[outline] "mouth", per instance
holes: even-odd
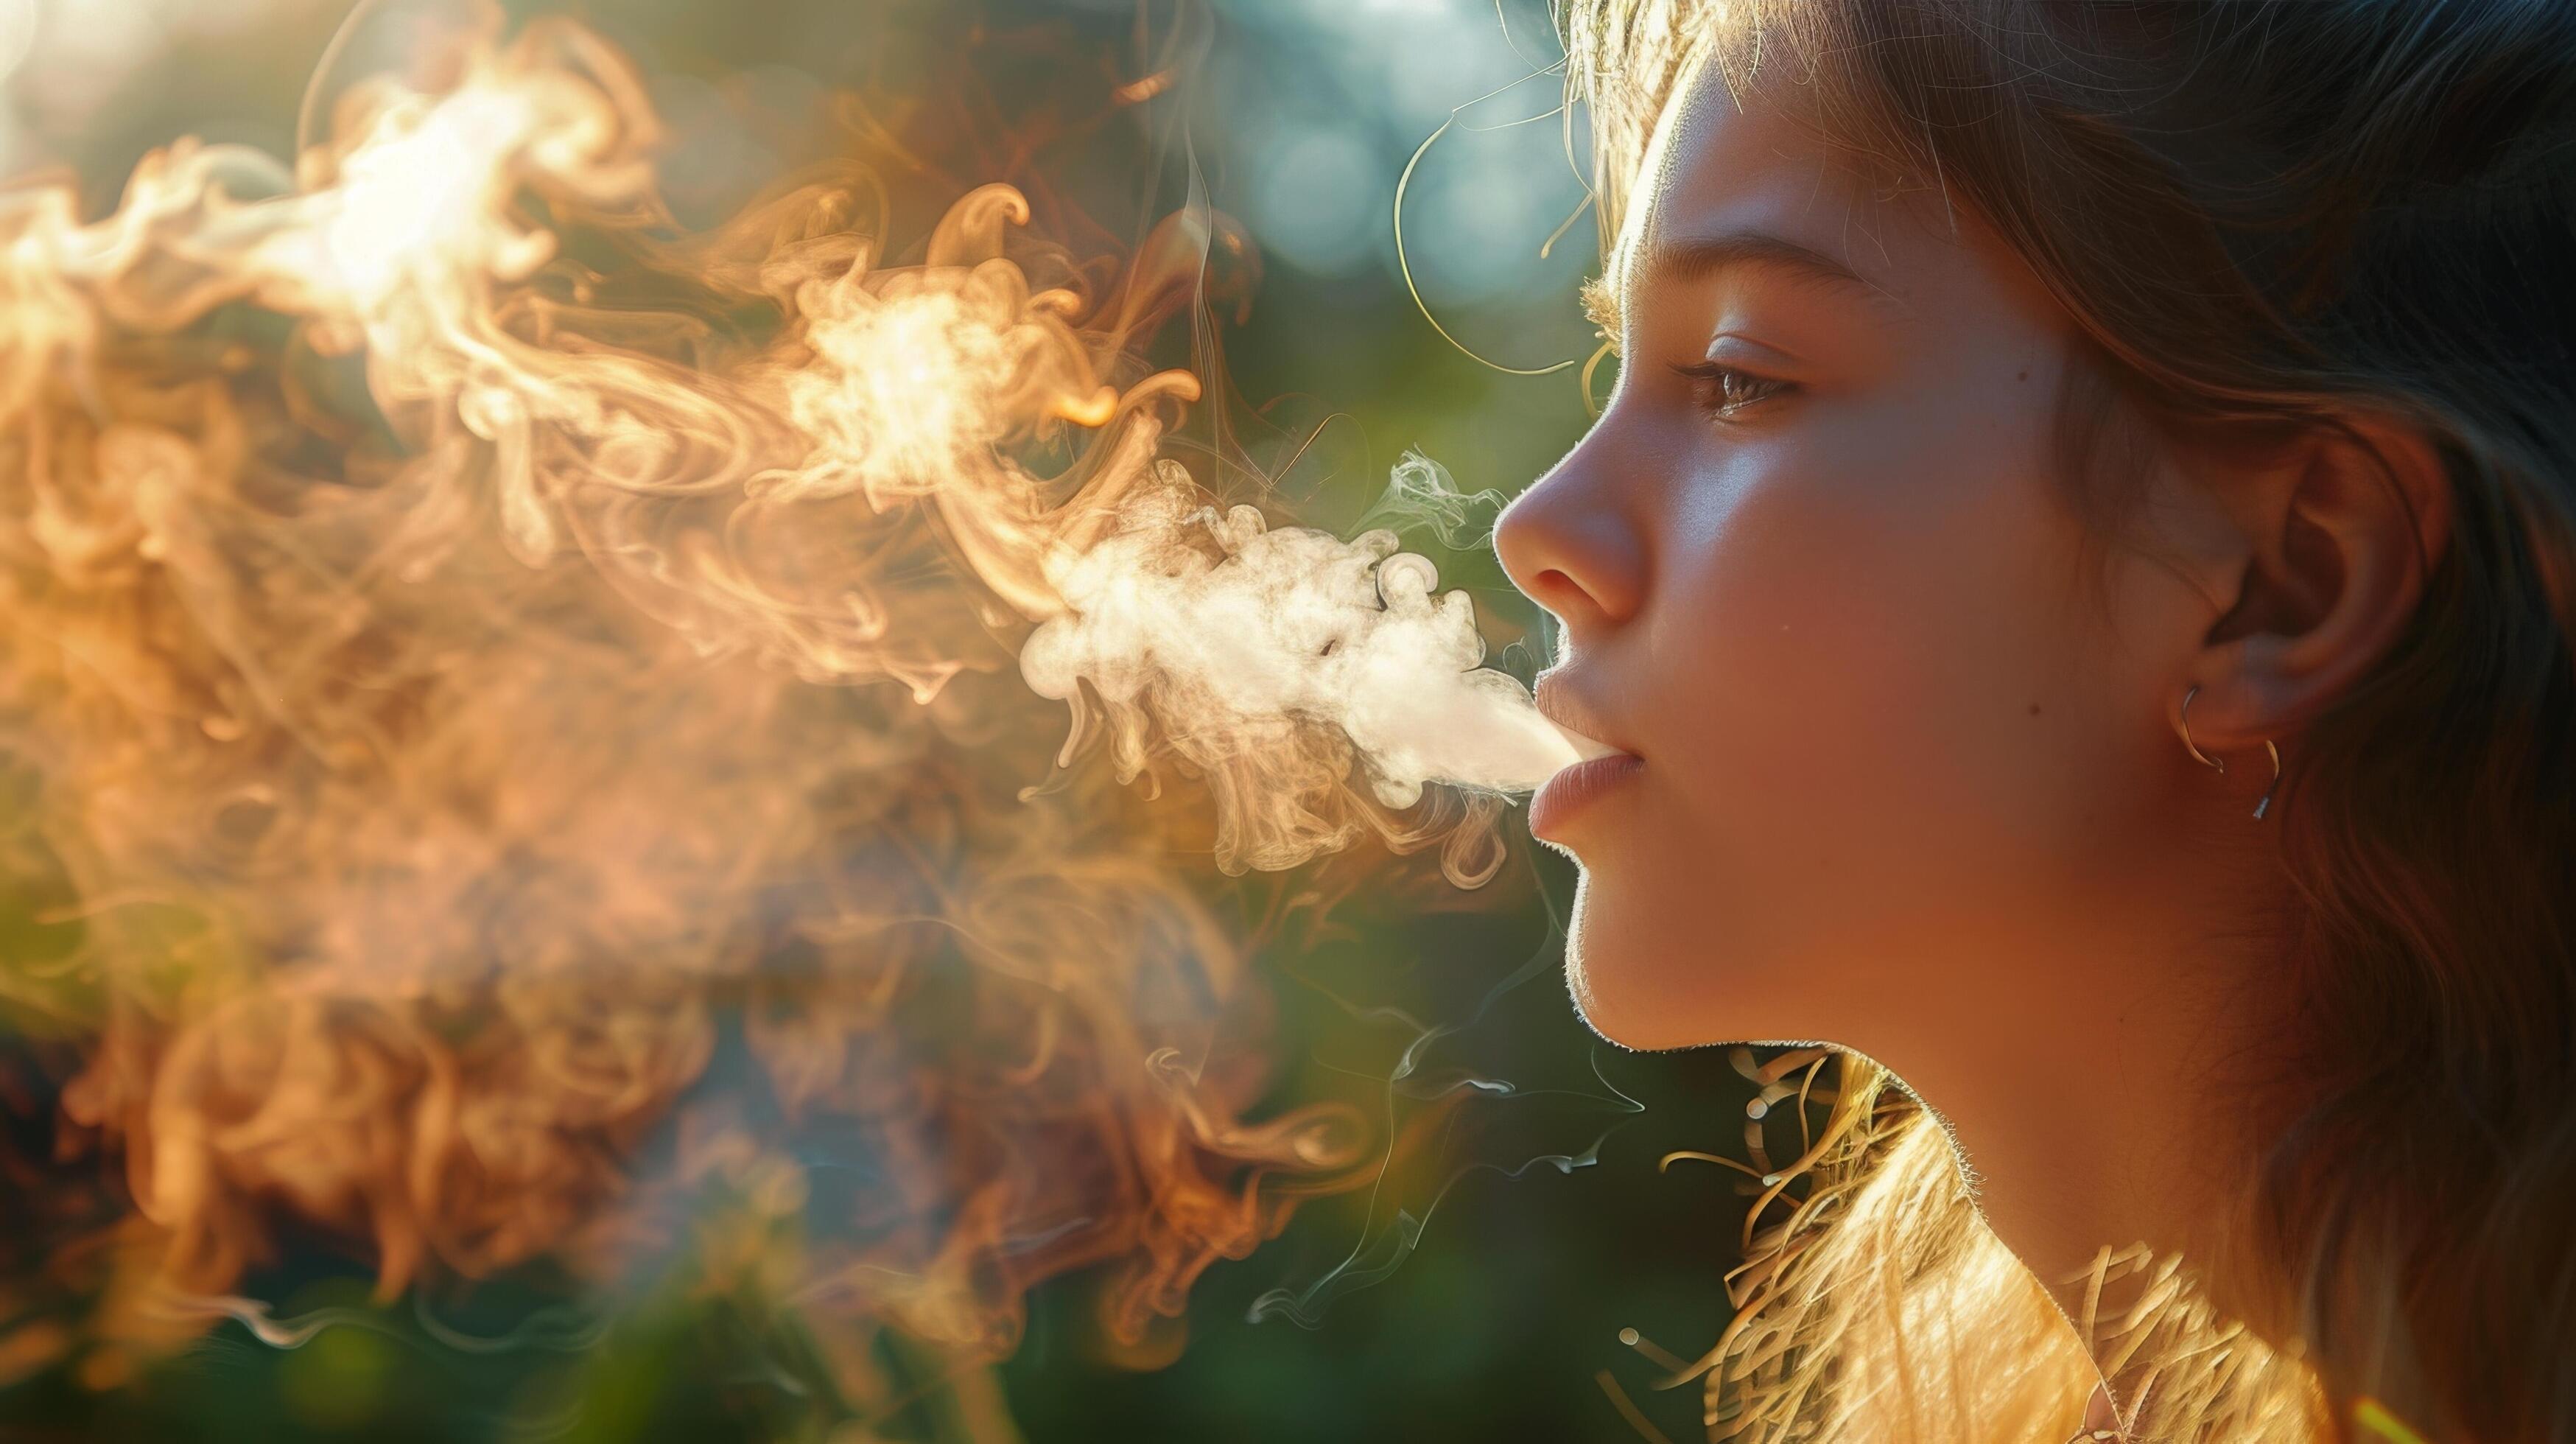
[[[1541,677],[1534,691],[1539,710],[1560,728],[1594,744],[1583,750],[1592,754],[1556,772],[1533,796],[1528,806],[1528,822],[1532,835],[1543,841],[1560,842],[1565,829],[1643,772],[1643,758],[1607,740],[1607,731],[1572,694],[1561,671]]]
[[[1642,758],[1622,753],[1615,753],[1578,762],[1559,771],[1533,795],[1527,811],[1531,834],[1543,841],[1562,842],[1564,832],[1575,820],[1638,776],[1645,767]]]

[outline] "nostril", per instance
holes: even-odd
[[[1561,616],[1569,605],[1588,600],[1588,594],[1571,576],[1560,570],[1548,569],[1539,572],[1531,581],[1532,598]]]
[[[1542,631],[1554,631],[1560,638],[1550,646],[1562,646],[1576,633],[1591,633],[1603,623],[1601,611],[1579,584],[1563,571],[1545,569],[1520,581],[1520,591],[1554,623],[1553,629],[1542,626]]]

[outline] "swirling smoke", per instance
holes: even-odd
[[[145,159],[113,212],[87,221],[63,186],[0,194],[0,726],[17,949],[0,970],[0,1006],[54,1076],[61,1153],[115,1164],[76,1188],[52,1159],[25,1159],[8,1263],[14,1361],[66,1356],[98,1387],[223,1315],[258,1315],[235,1290],[288,1236],[317,1231],[362,1251],[387,1297],[428,1276],[480,1277],[545,1256],[609,1279],[680,1247],[712,1278],[752,1279],[859,1332],[890,1326],[971,1362],[1008,1351],[1031,1283],[1082,1264],[1113,1265],[1108,1325],[1132,1337],[1208,1267],[1275,1232],[1298,1197],[1349,1181],[1371,1145],[1357,1116],[1324,1106],[1246,1122],[1264,1083],[1256,1049],[1217,1046],[1248,1025],[1238,952],[1170,863],[1167,815],[1205,799],[1223,868],[1282,869],[1371,835],[1401,849],[1437,844],[1461,883],[1492,874],[1499,802],[1576,754],[1483,655],[1468,603],[1385,531],[1347,541],[1223,505],[1161,444],[1200,382],[1134,359],[1210,240],[1207,217],[1176,217],[1114,277],[1030,236],[1018,191],[976,189],[898,266],[863,172],[806,180],[703,234],[674,226],[654,193],[655,122],[627,62],[582,28],[540,22],[482,36],[445,89],[370,80],[339,96],[326,139],[288,165],[238,147],[180,142]]]

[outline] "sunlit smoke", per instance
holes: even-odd
[[[1131,502],[1112,536],[1051,566],[1048,577],[1070,610],[1037,628],[1021,654],[1023,673],[1038,692],[1082,706],[1084,681],[1103,704],[1123,772],[1133,774],[1157,737],[1210,779],[1227,817],[1261,817],[1264,804],[1323,791],[1355,775],[1388,808],[1412,808],[1433,781],[1495,793],[1528,790],[1598,747],[1542,718],[1516,678],[1481,667],[1485,652],[1465,593],[1435,594],[1439,574],[1428,558],[1401,552],[1394,531],[1368,531],[1349,541],[1303,527],[1270,528],[1254,507],[1188,509],[1187,490],[1177,485]],[[1273,812],[1269,826],[1227,827],[1217,853],[1222,864],[1277,869],[1348,841],[1352,828],[1313,814],[1284,827]]]
[[[105,1385],[131,1355],[247,1314],[238,1283],[294,1227],[359,1241],[389,1294],[428,1274],[479,1276],[548,1255],[605,1280],[680,1247],[854,1320],[887,1322],[971,1360],[1009,1349],[1027,1286],[1074,1266],[1114,1263],[1108,1326],[1132,1338],[1217,1258],[1242,1256],[1305,1196],[1356,1176],[1369,1142],[1355,1115],[1321,1106],[1246,1122],[1265,1082],[1236,947],[1171,867],[1161,818],[1206,799],[1223,867],[1285,868],[1370,835],[1399,850],[1434,845],[1461,883],[1493,874],[1500,802],[1576,755],[1511,677],[1485,669],[1469,603],[1382,530],[1345,541],[1227,506],[1163,446],[1201,383],[1136,361],[1141,322],[1193,276],[1197,251],[1147,244],[1113,285],[1025,229],[1031,208],[1007,186],[969,192],[902,265],[859,168],[780,191],[705,235],[675,227],[654,192],[655,125],[627,63],[584,29],[547,21],[479,36],[446,90],[371,79],[338,98],[327,138],[289,166],[245,148],[181,142],[144,160],[112,214],[86,221],[62,186],[0,192],[0,769],[15,807],[1,845],[40,942],[0,971],[0,1006],[63,1058],[66,1144],[120,1159],[129,1208],[47,1207],[114,1243],[42,1257],[104,1301],[64,1342]]]

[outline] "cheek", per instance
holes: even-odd
[[[2014,497],[2010,482],[1920,477],[1920,487],[1834,485],[1789,472],[1765,479],[1702,556],[1707,564],[1673,598],[1705,626],[1708,667],[1694,675],[1695,709],[1719,741],[1707,779],[1732,795],[1804,800],[1820,838],[1881,832],[1908,812],[1950,812],[1980,799],[1993,810],[1998,723],[2041,697],[2065,598],[2041,594],[2032,565],[2057,542]]]
[[[2103,735],[2097,613],[2077,569],[2082,530],[2038,455],[2042,426],[2006,419],[1947,429],[1902,416],[1868,424],[1802,427],[1803,446],[1742,451],[1673,515],[1655,606],[1653,727],[1680,803],[1671,855],[1686,856],[1714,933],[1746,962],[1828,963],[1858,983],[1866,970],[1931,963],[1935,936],[1963,957],[2045,882],[2095,804],[2084,785]]]

